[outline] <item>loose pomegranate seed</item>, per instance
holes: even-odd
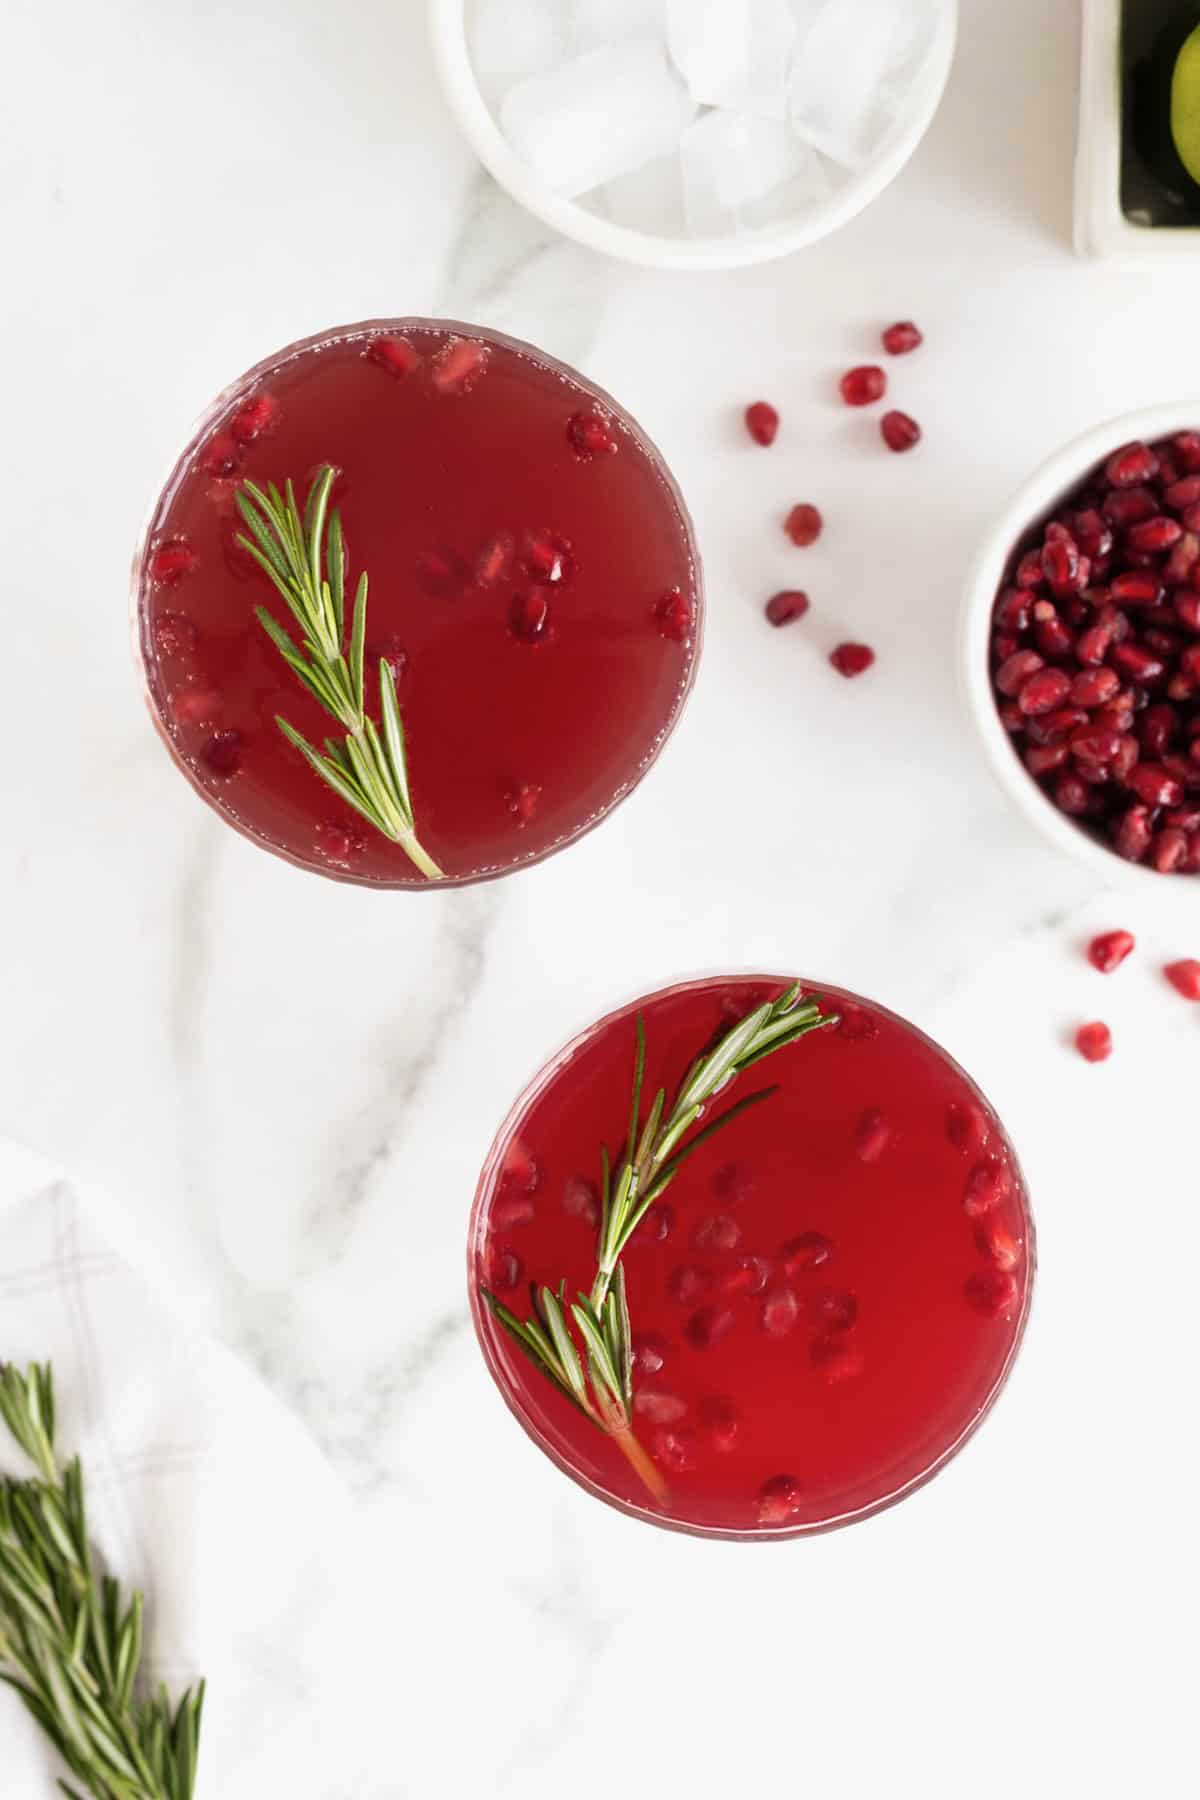
[[[780,1255],[785,1273],[791,1278],[823,1266],[832,1258],[834,1247],[832,1241],[819,1232],[809,1230],[783,1245]]]
[[[910,321],[902,321],[894,324],[885,329],[882,334],[883,347],[889,355],[904,355],[915,351],[923,342],[923,335],[915,324]]]
[[[433,358],[432,383],[437,392],[444,395],[466,395],[471,391],[485,370],[490,358],[488,346],[476,340],[450,337]]]
[[[1110,486],[1117,488],[1128,488],[1150,480],[1158,471],[1158,459],[1152,450],[1144,443],[1136,442],[1123,447],[1111,456],[1105,468],[1105,476]]]
[[[195,569],[198,559],[197,554],[190,541],[182,537],[164,540],[149,557],[148,572],[151,580],[157,585],[174,586]]]
[[[1086,666],[1094,666],[1102,663],[1109,650],[1112,640],[1112,633],[1106,626],[1097,625],[1081,633],[1076,643],[1076,655],[1080,663]]]
[[[1020,1266],[1023,1250],[1022,1240],[1011,1232],[999,1216],[991,1214],[979,1221],[975,1228],[975,1241],[982,1254],[1001,1269],[1011,1273]]]
[[[668,1279],[668,1291],[673,1299],[684,1305],[690,1305],[707,1295],[712,1283],[711,1273],[701,1265],[686,1264],[678,1266]]]
[[[1054,793],[1054,800],[1059,809],[1070,816],[1077,817],[1085,815],[1090,811],[1091,801],[1087,786],[1077,774],[1068,773],[1061,776],[1055,786]]]
[[[809,547],[820,537],[823,527],[823,517],[818,508],[808,503],[801,503],[792,507],[785,520],[785,532],[796,547]]]
[[[720,1291],[728,1297],[753,1296],[763,1292],[771,1275],[771,1264],[766,1258],[753,1255],[741,1255],[735,1259],[720,1278]]]
[[[994,636],[992,645],[993,661],[999,664],[1015,653],[1019,647],[1019,641],[1018,636],[1012,633],[998,633]]]
[[[998,1267],[979,1271],[971,1275],[965,1284],[964,1291],[969,1304],[986,1318],[991,1319],[1011,1316],[1019,1301],[1020,1293],[1017,1281],[1011,1272]]]
[[[241,732],[235,729],[227,729],[215,733],[208,741],[200,752],[201,758],[212,773],[220,779],[230,779],[241,770],[243,759],[243,738]]]
[[[1193,1002],[1200,1002],[1200,960],[1184,959],[1168,965],[1164,971],[1167,979],[1182,997]]]
[[[802,1508],[803,1502],[801,1485],[793,1475],[779,1474],[764,1482],[759,1490],[757,1508],[759,1525],[768,1526],[781,1526],[789,1522]]]
[[[575,454],[583,461],[590,461],[597,456],[616,453],[620,447],[617,430],[611,416],[599,408],[591,411],[576,413],[568,419],[566,429],[568,441]]]
[[[1184,432],[1176,436],[1172,441],[1172,449],[1181,467],[1189,472],[1200,472],[1200,432]]]
[[[241,461],[241,448],[230,432],[218,432],[208,442],[200,456],[200,467],[206,474],[216,477],[226,477],[236,473]]]
[[[785,590],[777,593],[767,602],[764,610],[768,620],[773,626],[780,627],[804,616],[809,608],[809,598],[803,591]]]
[[[1103,515],[1111,524],[1121,527],[1128,527],[1155,516],[1159,511],[1158,500],[1149,488],[1138,487],[1125,490],[1115,490],[1106,495],[1102,507]]]
[[[778,432],[780,420],[777,410],[767,402],[759,401],[748,406],[745,411],[745,422],[748,433],[755,443],[763,447],[770,447],[774,442]]]
[[[1021,633],[1029,628],[1037,596],[1029,589],[1010,588],[1003,591],[997,603],[994,616],[994,625],[1003,631]]]
[[[691,633],[693,621],[691,605],[678,588],[673,588],[662,595],[655,608],[655,616],[661,636],[680,643],[687,641]]]
[[[1147,807],[1178,806],[1184,798],[1184,785],[1160,764],[1142,763],[1130,771],[1126,784]]]
[[[1038,622],[1035,627],[1035,637],[1040,651],[1048,657],[1059,658],[1064,656],[1072,649],[1073,641],[1071,632],[1060,618],[1054,615]]]
[[[1116,672],[1107,668],[1088,669],[1077,675],[1071,683],[1070,698],[1074,704],[1089,710],[1110,700],[1120,691],[1120,679]]]
[[[1183,534],[1183,528],[1177,521],[1166,516],[1158,516],[1129,527],[1127,541],[1131,548],[1139,552],[1160,553],[1169,549],[1179,541]]]
[[[1109,974],[1115,971],[1134,950],[1136,941],[1133,934],[1123,928],[1096,936],[1089,945],[1087,955],[1093,967],[1103,974]]]
[[[728,1215],[717,1214],[699,1222],[693,1230],[691,1237],[692,1248],[703,1253],[720,1253],[735,1249],[741,1237],[741,1228],[735,1219]]]
[[[1200,593],[1177,593],[1174,597],[1173,603],[1176,616],[1189,630],[1200,632]]]
[[[1174,707],[1165,703],[1149,706],[1138,721],[1138,738],[1144,752],[1150,757],[1161,757],[1169,750],[1179,731],[1179,717]]]
[[[652,1376],[662,1371],[668,1357],[668,1346],[666,1340],[656,1333],[637,1333],[632,1337],[631,1350],[632,1363],[635,1374]]]
[[[1188,855],[1189,843],[1187,835],[1180,830],[1168,828],[1159,832],[1152,841],[1149,858],[1151,865],[1158,873],[1169,874],[1182,867]]]
[[[547,529],[527,535],[522,548],[522,566],[527,577],[539,585],[562,587],[569,582],[574,572],[575,564],[570,544],[566,539]]]
[[[487,1261],[487,1285],[493,1291],[499,1293],[513,1290],[520,1284],[524,1271],[521,1259],[508,1248],[492,1247],[489,1251]]]
[[[855,1136],[855,1147],[858,1158],[864,1163],[873,1164],[879,1161],[891,1138],[891,1126],[880,1111],[870,1110],[862,1115],[857,1126]]]
[[[371,339],[368,343],[364,352],[366,359],[397,379],[401,379],[411,374],[419,365],[421,358],[411,342],[403,336],[382,335]]]
[[[688,1319],[684,1329],[689,1342],[697,1349],[712,1349],[729,1335],[736,1321],[734,1312],[726,1306],[710,1305],[701,1308]]]
[[[1036,777],[1040,777],[1063,766],[1070,754],[1070,749],[1066,741],[1044,745],[1032,744],[1024,754],[1025,767]]]
[[[1165,666],[1161,659],[1137,644],[1126,642],[1115,646],[1111,652],[1112,662],[1130,679],[1143,685],[1148,685],[1162,679],[1165,673]]]
[[[672,1474],[678,1475],[686,1472],[692,1467],[694,1458],[694,1434],[685,1429],[676,1430],[660,1426],[655,1432],[652,1440],[651,1449],[653,1457]]]
[[[994,684],[1002,694],[1015,698],[1028,679],[1045,667],[1044,660],[1037,652],[1028,649],[1018,651],[1003,662],[995,675]]]
[[[1113,1044],[1111,1031],[1105,1023],[1097,1021],[1082,1025],[1076,1033],[1075,1042],[1080,1055],[1087,1061],[1095,1063],[1107,1060],[1112,1052]]]
[[[1123,605],[1134,605],[1152,607],[1157,606],[1163,597],[1163,586],[1153,574],[1139,572],[1132,572],[1117,576],[1110,585],[1109,591],[1113,601]]]
[[[949,1142],[962,1153],[969,1154],[982,1150],[988,1138],[988,1125],[984,1112],[972,1102],[956,1102],[948,1109],[946,1121],[946,1132]]]
[[[887,389],[887,378],[883,368],[871,365],[863,365],[851,369],[841,378],[840,389],[843,400],[848,406],[861,407],[873,404],[882,398]]]
[[[687,1403],[679,1396],[657,1390],[641,1389],[634,1397],[634,1409],[637,1414],[652,1424],[665,1425],[676,1423],[686,1416],[688,1409]]]
[[[795,1293],[791,1289],[784,1288],[769,1294],[762,1304],[761,1323],[763,1330],[770,1336],[779,1338],[788,1335],[795,1327],[799,1319],[800,1309]]]
[[[506,807],[516,820],[518,829],[524,829],[535,817],[543,789],[538,785],[525,783],[510,789],[505,797]]]
[[[860,1375],[864,1366],[863,1353],[854,1345],[843,1338],[835,1337],[819,1337],[810,1345],[809,1356],[813,1368],[818,1371],[827,1384],[833,1385]]]
[[[1071,681],[1064,671],[1054,668],[1046,668],[1032,675],[1023,684],[1018,695],[1018,705],[1022,713],[1027,716],[1047,713],[1062,705],[1070,693]]]
[[[1010,1184],[1008,1171],[1005,1165],[995,1157],[987,1157],[977,1163],[968,1176],[963,1193],[963,1207],[969,1218],[977,1218],[991,1210],[1007,1192]]]
[[[1017,734],[1024,731],[1028,722],[1014,701],[1007,701],[1002,703],[999,709],[999,716],[1004,729],[1011,734]]]
[[[900,454],[910,451],[920,442],[922,435],[921,428],[912,417],[900,411],[894,410],[884,414],[880,422],[880,430],[884,443],[890,451]]]
[[[549,603],[544,594],[535,590],[527,590],[514,596],[509,609],[509,629],[512,635],[522,643],[537,644],[546,642],[554,634]]]
[[[1031,551],[1021,559],[1016,572],[1016,585],[1023,589],[1036,589],[1044,584],[1044,576],[1041,565],[1040,551]]]
[[[481,549],[476,560],[475,571],[475,581],[478,586],[489,587],[508,577],[511,572],[515,550],[515,541],[512,533],[502,532],[488,540]]]
[[[1117,822],[1114,840],[1114,846],[1118,854],[1129,861],[1140,862],[1148,849],[1153,835],[1149,808],[1144,805],[1136,805],[1129,808]]]
[[[1072,522],[1072,533],[1081,550],[1095,562],[1109,556],[1113,548],[1113,533],[1101,513],[1094,508],[1089,508],[1074,515]]]
[[[260,391],[243,402],[230,419],[230,430],[235,440],[242,445],[248,445],[273,429],[278,419],[278,403],[269,392]]]
[[[869,646],[853,643],[845,643],[836,647],[831,653],[829,659],[833,667],[844,677],[848,679],[859,676],[871,667],[876,660],[875,653]]]
[[[1165,498],[1168,505],[1179,514],[1200,501],[1200,475],[1190,475],[1166,487]]]
[[[1042,569],[1046,580],[1056,592],[1075,591],[1080,582],[1081,560],[1079,550],[1073,539],[1065,536],[1046,541],[1041,554]]]

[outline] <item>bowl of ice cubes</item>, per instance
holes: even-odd
[[[500,184],[541,220],[584,245],[632,262],[672,268],[729,268],[770,260],[824,237],[858,213],[892,181],[908,161],[936,112],[951,66],[957,28],[958,0],[429,0],[434,52],[449,103],[481,161]]]

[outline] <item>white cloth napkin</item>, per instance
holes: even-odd
[[[355,1657],[354,1613],[365,1588],[355,1564],[353,1511],[349,1496],[303,1431],[225,1350],[173,1322],[166,1304],[107,1246],[74,1190],[41,1160],[0,1140],[0,1360],[53,1362],[59,1410],[58,1449],[82,1455],[93,1539],[114,1574],[147,1594],[147,1672],[175,1692],[203,1674],[209,1680],[196,1800],[343,1800],[360,1793],[360,1715],[367,1703]],[[0,1792],[5,1800],[52,1800],[61,1768],[16,1698],[0,1686]],[[0,1471],[29,1473],[0,1425]]]

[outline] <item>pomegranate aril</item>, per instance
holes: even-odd
[[[736,1321],[735,1313],[729,1308],[719,1305],[710,1305],[701,1308],[687,1320],[684,1330],[689,1343],[695,1348],[705,1350],[714,1348],[730,1334]]]
[[[230,779],[241,770],[243,759],[243,734],[234,728],[213,733],[199,754],[209,770],[220,779]]]
[[[1054,592],[1064,594],[1079,591],[1086,585],[1086,577],[1078,548],[1072,538],[1065,536],[1046,541],[1041,554],[1041,559],[1044,576]]]
[[[649,1207],[640,1224],[633,1242],[658,1243],[666,1241],[670,1236],[674,1227],[675,1217],[673,1208],[665,1202],[657,1202]]]
[[[711,1288],[713,1279],[710,1270],[698,1265],[684,1264],[672,1271],[667,1283],[669,1295],[680,1304],[690,1305],[703,1298]]]
[[[1115,971],[1134,950],[1136,943],[1134,935],[1126,929],[1117,929],[1094,937],[1088,947],[1087,956],[1093,967],[1103,974],[1109,974]]]
[[[206,473],[215,477],[225,477],[234,474],[241,464],[241,449],[231,432],[218,432],[207,443],[200,455],[200,467]]]
[[[1029,736],[1035,745],[1055,745],[1081,727],[1089,723],[1088,715],[1082,708],[1066,706],[1042,715],[1021,716]]]
[[[765,1258],[753,1255],[743,1255],[736,1258],[720,1277],[720,1291],[728,1297],[752,1296],[762,1293],[765,1289],[771,1273],[771,1263]]]
[[[527,577],[538,585],[561,587],[571,579],[575,566],[571,546],[564,538],[548,529],[528,534],[522,549],[522,566]]]
[[[783,1270],[790,1279],[824,1266],[829,1262],[835,1247],[829,1238],[817,1231],[808,1231],[790,1240],[782,1246],[780,1254]]]
[[[651,1451],[654,1459],[670,1472],[677,1475],[685,1473],[692,1467],[694,1456],[694,1435],[686,1430],[673,1430],[664,1426],[655,1430],[651,1445]]]
[[[713,1175],[711,1182],[712,1192],[725,1204],[735,1204],[749,1199],[754,1191],[754,1178],[749,1165],[740,1161],[731,1161],[720,1166]]]
[[[840,389],[843,400],[848,406],[861,407],[875,403],[884,396],[887,386],[887,378],[883,369],[873,365],[862,365],[851,369],[841,378]]]
[[[149,578],[158,586],[172,586],[178,583],[195,568],[198,560],[196,550],[185,537],[164,540],[151,554],[148,565]]]
[[[562,1204],[564,1212],[569,1216],[579,1220],[592,1230],[599,1226],[601,1215],[600,1196],[593,1182],[585,1178],[576,1176],[568,1179],[564,1187]]]
[[[985,1146],[989,1133],[987,1120],[983,1110],[973,1103],[956,1101],[951,1104],[946,1117],[946,1135],[953,1147],[965,1154],[978,1152]]]
[[[1180,830],[1168,828],[1159,832],[1152,841],[1149,858],[1152,867],[1159,873],[1168,874],[1176,872],[1185,862],[1189,847],[1187,835]]]
[[[923,342],[923,335],[915,324],[910,321],[901,321],[890,326],[881,333],[884,350],[890,355],[904,355],[915,351]]]
[[[1153,835],[1149,808],[1144,805],[1134,805],[1127,810],[1117,823],[1114,840],[1114,846],[1118,854],[1129,861],[1140,862],[1146,853]]]
[[[1173,706],[1163,703],[1149,706],[1137,721],[1137,736],[1143,750],[1150,756],[1159,757],[1169,750],[1179,731],[1179,717]]]
[[[236,441],[243,446],[248,445],[269,432],[278,421],[278,403],[270,393],[263,391],[249,397],[239,406],[230,419],[230,430]]]
[[[746,408],[744,416],[747,431],[754,442],[763,447],[768,447],[774,443],[778,432],[780,420],[777,410],[767,402],[760,401],[751,404]]]
[[[1020,633],[1029,628],[1037,598],[1031,590],[1018,588],[1009,588],[1003,591],[997,602],[994,615],[994,622],[997,627],[1005,631]]]
[[[1029,772],[1036,777],[1041,777],[1063,766],[1070,754],[1070,748],[1064,740],[1057,743],[1042,745],[1031,745],[1024,754],[1024,763]]]
[[[881,1158],[891,1138],[891,1126],[879,1110],[868,1110],[859,1120],[855,1134],[855,1150],[859,1160],[867,1164],[874,1164]]]
[[[870,668],[876,660],[874,651],[869,646],[855,643],[843,643],[835,648],[830,654],[829,661],[839,674],[848,679],[859,676]]]
[[[902,454],[912,450],[921,441],[922,433],[919,424],[910,416],[900,411],[894,410],[884,414],[880,422],[880,432],[886,447],[893,453]]]
[[[969,1218],[977,1218],[991,1210],[1007,1194],[1010,1184],[1010,1178],[1006,1165],[994,1157],[988,1157],[977,1163],[968,1176],[963,1193],[963,1208]]]
[[[1200,433],[1194,432],[1179,433],[1172,441],[1171,448],[1181,468],[1189,472],[1200,472]]]
[[[1127,779],[1127,785],[1147,807],[1178,806],[1184,798],[1184,786],[1162,764],[1144,763],[1131,770]]]
[[[221,705],[221,694],[215,689],[192,687],[177,690],[170,695],[170,706],[174,717],[182,724],[194,725],[211,722],[219,713]]]
[[[1019,588],[1032,590],[1044,585],[1045,579],[1041,564],[1040,552],[1034,550],[1024,555],[1018,565],[1015,576],[1016,584]]]
[[[536,784],[523,783],[512,788],[505,794],[505,803],[508,811],[515,818],[518,830],[526,828],[536,815],[543,788]]]
[[[668,1359],[669,1347],[666,1340],[657,1333],[635,1333],[631,1341],[631,1358],[635,1374],[650,1376],[659,1374]]]
[[[818,508],[808,503],[800,503],[792,507],[785,518],[784,529],[791,542],[798,547],[808,547],[817,541],[823,529],[823,518]]]
[[[1200,1002],[1200,960],[1192,959],[1184,959],[1166,966],[1164,971],[1166,978],[1182,997],[1193,1002]]]
[[[1109,524],[1096,509],[1088,509],[1074,515],[1072,522],[1072,533],[1081,551],[1095,562],[1110,555],[1113,548],[1113,534]]]
[[[537,1192],[541,1181],[541,1167],[526,1145],[519,1139],[514,1139],[505,1151],[501,1171],[501,1181],[505,1191],[516,1190],[527,1193]]]
[[[825,1333],[843,1332],[852,1329],[857,1319],[858,1305],[855,1295],[849,1291],[826,1287],[805,1295],[804,1310],[807,1321],[815,1329]]]
[[[535,1206],[532,1197],[525,1192],[499,1196],[492,1205],[491,1222],[495,1229],[503,1231],[531,1224],[535,1216]]]
[[[522,1280],[524,1269],[520,1258],[512,1251],[506,1248],[493,1247],[489,1251],[487,1259],[487,1286],[496,1293],[508,1292],[516,1288]]]
[[[1165,675],[1165,667],[1161,659],[1148,650],[1134,643],[1128,642],[1117,644],[1111,651],[1111,659],[1121,672],[1135,682],[1146,685],[1156,682]]]
[[[741,1238],[741,1228],[735,1219],[728,1215],[718,1214],[700,1221],[693,1229],[690,1240],[692,1248],[707,1254],[717,1254],[735,1249]]]
[[[691,604],[677,587],[662,595],[656,606],[655,614],[660,634],[671,641],[685,642],[691,633],[693,621]]]
[[[1161,515],[1130,526],[1126,539],[1132,549],[1138,552],[1157,554],[1165,552],[1177,543],[1183,534],[1183,528],[1177,520]],[[1116,585],[1114,582],[1114,598]]]
[[[1021,649],[1005,660],[997,671],[993,683],[1001,693],[1014,699],[1027,681],[1045,667],[1044,659],[1039,653],[1030,649]]]
[[[416,369],[421,360],[419,354],[408,339],[399,335],[381,335],[369,340],[364,353],[366,359],[397,379],[407,377]]]
[[[652,1389],[641,1389],[635,1394],[633,1403],[635,1414],[654,1425],[670,1425],[684,1419],[688,1410],[687,1403],[680,1396]]]
[[[853,1342],[843,1337],[817,1337],[810,1346],[809,1357],[813,1367],[830,1386],[860,1375],[864,1365],[863,1353]]]
[[[834,1029],[838,1037],[850,1042],[864,1042],[873,1040],[879,1036],[879,1024],[876,1018],[864,1008],[845,1003],[840,1009],[838,1023]]]
[[[452,546],[440,545],[425,550],[418,556],[415,568],[416,579],[423,592],[434,598],[456,598],[462,595],[470,585],[471,573],[466,561]]]
[[[809,609],[809,598],[803,591],[785,590],[777,593],[769,599],[765,606],[765,613],[768,620],[773,626],[779,627],[802,617]]]
[[[796,1327],[800,1314],[800,1307],[794,1291],[784,1288],[769,1294],[762,1303],[761,1318],[762,1329],[770,1336],[779,1338],[787,1335]]]
[[[190,654],[197,646],[198,634],[194,623],[184,614],[169,612],[158,615],[153,624],[153,635],[156,648],[163,656],[182,656]]]
[[[1012,1272],[1020,1266],[1023,1253],[1023,1243],[1021,1238],[1014,1235],[1002,1218],[996,1214],[989,1214],[979,1221],[975,1228],[975,1241],[982,1254],[1002,1270]]]
[[[988,1320],[1009,1317],[1015,1311],[1020,1299],[1019,1285],[1011,1272],[999,1267],[974,1272],[965,1283],[964,1292],[968,1303]]]
[[[1112,643],[1112,633],[1108,627],[1098,624],[1082,632],[1076,642],[1075,648],[1077,660],[1085,666],[1093,666],[1102,664]]]
[[[1145,443],[1135,442],[1122,447],[1110,457],[1105,467],[1105,478],[1112,487],[1127,488],[1149,480],[1158,472],[1158,458]]]
[[[520,642],[534,645],[546,642],[553,634],[550,605],[543,593],[527,590],[514,596],[510,606],[508,620],[510,633]]]
[[[801,1485],[794,1476],[787,1474],[778,1474],[763,1482],[759,1490],[757,1500],[757,1522],[763,1526],[784,1526],[803,1508],[803,1495]]]
[[[476,559],[475,580],[478,586],[489,587],[506,578],[511,572],[515,550],[515,539],[511,533],[503,532],[491,538],[483,545]]]
[[[1172,601],[1177,618],[1190,630],[1200,632],[1200,593],[1177,593]]]
[[[314,847],[324,859],[335,865],[350,866],[367,848],[367,839],[356,830],[331,822],[325,822],[317,826],[314,832]]]
[[[1018,704],[1022,713],[1028,716],[1046,713],[1061,705],[1069,696],[1071,684],[1069,676],[1058,668],[1046,668],[1032,675],[1022,686],[1018,695]]]
[[[1097,668],[1093,670],[1086,670],[1075,677],[1070,686],[1070,700],[1076,705],[1090,710],[1111,700],[1120,690],[1120,679],[1116,672],[1107,668]]]
[[[1111,492],[1105,497],[1102,508],[1104,516],[1110,523],[1122,527],[1127,527],[1155,516],[1159,510],[1158,500],[1150,489],[1143,487],[1136,487],[1128,490]]]
[[[1041,652],[1049,658],[1061,658],[1066,656],[1072,648],[1073,640],[1071,632],[1061,619],[1057,616],[1038,622],[1035,628],[1035,639]]]
[[[1082,1025],[1076,1032],[1075,1041],[1076,1047],[1082,1057],[1089,1062],[1095,1063],[1107,1060],[1113,1051],[1112,1033],[1106,1023],[1096,1021]]]
[[[434,388],[443,395],[465,395],[470,392],[486,369],[490,354],[488,346],[476,340],[451,337],[435,355],[432,367],[432,380]]]
[[[1200,501],[1200,473],[1180,479],[1166,488],[1165,497],[1167,504],[1178,514]]]
[[[1087,785],[1077,774],[1067,773],[1060,777],[1055,786],[1054,795],[1055,802],[1059,809],[1070,816],[1077,817],[1088,814],[1091,804],[1091,799]]]
[[[999,708],[1000,720],[1005,730],[1011,734],[1019,734],[1024,732],[1028,722],[1014,701],[1004,701]]]
[[[715,1450],[722,1454],[728,1454],[735,1450],[740,1420],[737,1411],[732,1402],[723,1396],[709,1395],[702,1398],[699,1408],[700,1418],[706,1435]]]
[[[1163,589],[1159,580],[1151,574],[1138,572],[1120,574],[1110,584],[1109,590],[1112,600],[1118,604],[1152,607],[1158,605],[1163,596]]]
[[[599,409],[574,414],[567,420],[566,431],[568,442],[581,461],[590,461],[597,456],[616,453],[619,447],[618,433],[611,415]]]

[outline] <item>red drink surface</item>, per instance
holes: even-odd
[[[710,1112],[764,1085],[781,1089],[696,1152],[624,1254],[634,1344],[650,1345],[635,1376],[634,1428],[668,1483],[668,1500],[658,1509],[622,1454],[524,1357],[479,1298],[486,1286],[520,1316],[528,1316],[529,1283],[590,1289],[597,1247],[579,1183],[598,1188],[600,1143],[619,1156],[627,1126],[638,1009],[647,1031],[646,1105],[661,1082],[671,1095],[694,1056],[720,1030],[789,984],[767,977],[714,979],[670,989],[612,1015],[580,1038],[538,1078],[493,1147],[473,1213],[470,1258],[475,1323],[491,1370],[518,1419],[566,1471],[610,1500],[660,1522],[709,1533],[807,1530],[850,1520],[893,1500],[931,1474],[974,1428],[999,1389],[1020,1341],[1032,1285],[1033,1235],[1019,1166],[998,1119],[962,1071],[930,1040],[894,1015],[835,989],[819,988],[843,1023],[811,1034],[743,1074]]]
[[[324,873],[379,883],[422,883],[407,857],[324,785],[276,728],[279,713],[316,745],[339,728],[291,674],[253,614],[261,603],[296,635],[293,621],[271,584],[236,544],[235,490],[240,479],[296,483],[301,506],[313,471],[326,462],[341,470],[334,494],[348,542],[348,590],[368,571],[367,665],[386,653],[396,669],[418,839],[451,879],[481,878],[536,859],[584,832],[639,780],[669,732],[688,690],[699,636],[699,586],[692,534],[678,494],[652,444],[606,396],[529,347],[473,328],[401,320],[348,328],[280,353],[226,395],[179,462],[156,508],[137,571],[140,642],[152,706],[185,772],[219,811],[261,843]],[[378,674],[368,676],[368,708],[377,714]]]

